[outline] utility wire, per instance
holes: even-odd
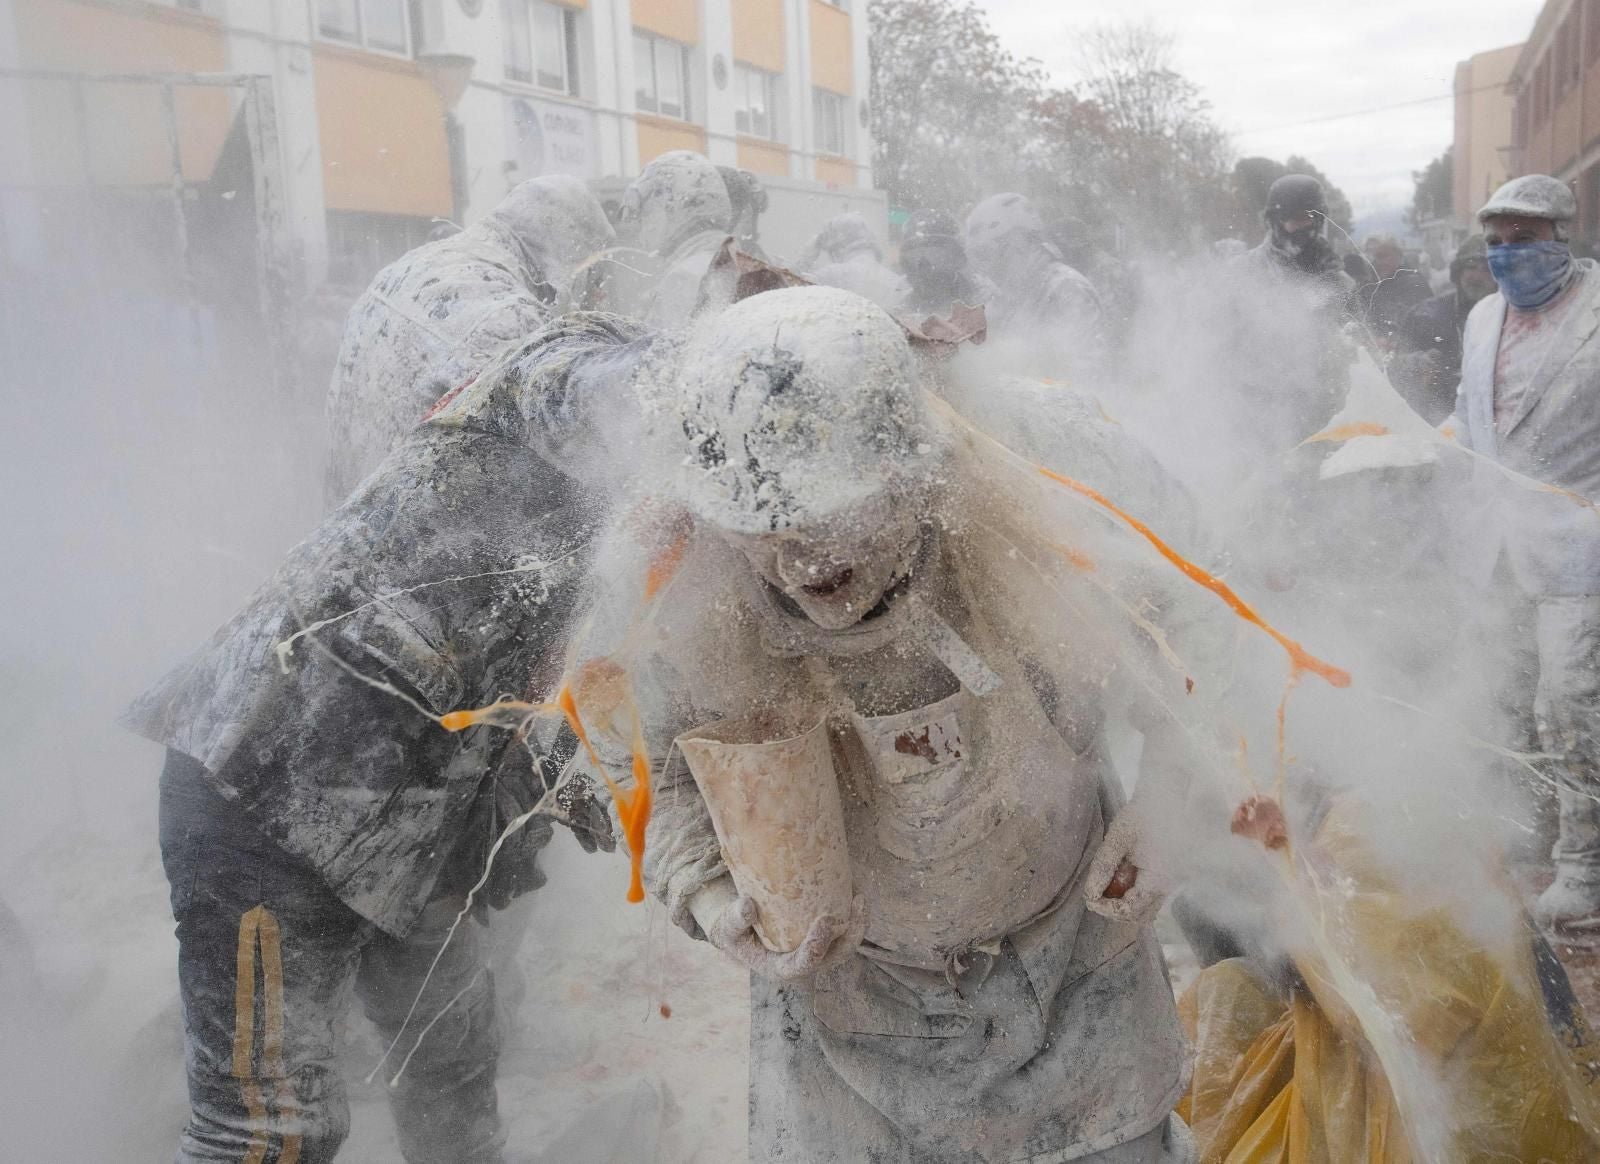
[[[1505,90],[1505,83],[1475,87],[1458,94],[1454,92],[1409,100],[1360,110],[1329,115],[1293,122],[1238,131],[1237,136],[1265,133],[1366,116],[1451,99],[1464,95],[1469,95],[1494,89]]]

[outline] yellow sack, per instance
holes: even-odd
[[[1600,1053],[1560,976],[1544,975],[1552,987],[1548,1001],[1535,960],[1542,955],[1531,932],[1513,950],[1494,952],[1468,937],[1444,909],[1416,909],[1387,876],[1351,824],[1352,809],[1343,805],[1332,811],[1295,872],[1294,890],[1322,926],[1322,949],[1295,950],[1293,962],[1305,985],[1294,990],[1289,1005],[1242,960],[1224,961],[1203,972],[1178,1005],[1197,1057],[1190,1091],[1178,1109],[1196,1135],[1202,1164],[1451,1164],[1581,1164],[1600,1160]],[[1384,1037],[1421,1069],[1409,1113],[1398,1103],[1360,1015],[1383,1015]],[[1367,996],[1362,1006],[1351,1007],[1334,980]],[[1336,950],[1342,966],[1330,968],[1323,953]]]

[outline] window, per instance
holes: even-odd
[[[408,55],[410,50],[409,8],[407,0],[316,0],[317,33],[324,38],[349,43],[377,51]]]
[[[636,109],[685,120],[691,119],[687,84],[689,75],[687,47],[676,42],[635,31],[634,46],[636,93]]]
[[[578,94],[577,12],[562,5],[542,0],[503,0],[505,60],[505,72],[507,79],[570,95]]]
[[[326,214],[330,274],[340,281],[353,285],[364,285],[383,267],[408,251],[426,242],[436,222],[429,218],[349,211],[328,210]]]
[[[779,140],[776,99],[777,77],[773,74],[746,65],[735,65],[733,77],[736,131],[741,134],[772,140]]]
[[[814,140],[815,150],[820,153],[843,155],[846,151],[846,119],[845,114],[847,99],[840,95],[821,89],[814,89]]]
[[[842,11],[849,11],[849,4],[848,0],[822,0],[823,3]]]

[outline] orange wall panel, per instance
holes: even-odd
[[[83,86],[84,121],[78,119],[70,85],[32,81],[8,86],[8,91],[27,103],[34,180],[48,183],[90,180],[109,185],[163,185],[172,180],[171,151],[161,87],[153,85],[91,83]],[[89,74],[219,72],[226,69],[226,45],[215,20],[154,4],[113,7],[83,0],[29,0],[13,7],[21,66]],[[209,178],[232,121],[229,91],[218,87],[176,86],[173,100],[183,175],[191,183]],[[83,173],[84,152],[91,158],[91,173]]]
[[[12,6],[22,67],[65,70],[92,73],[117,72],[199,72],[223,70],[227,62],[223,37],[214,19],[154,4],[112,6],[85,0],[23,0]]]
[[[833,186],[852,187],[857,185],[856,168],[853,162],[826,157],[818,157],[815,161],[815,175],[817,180]]]
[[[631,0],[632,23],[636,28],[687,44],[696,44],[700,41],[698,0]]]
[[[783,73],[785,64],[784,0],[731,0],[733,33],[733,54],[736,60],[774,73]]]
[[[812,84],[842,95],[853,95],[853,53],[850,14],[819,0],[810,0],[812,68]]]
[[[750,138],[739,138],[737,145],[737,163],[740,168],[759,174],[783,177],[789,176],[789,151],[785,146]]]
[[[443,114],[438,96],[413,64],[320,45],[314,52],[314,71],[326,206],[331,209],[419,216],[450,215],[452,196]]]
[[[704,129],[687,123],[666,119],[656,118],[641,114],[636,116],[639,162],[642,167],[656,157],[673,150],[690,150],[704,154],[706,150],[706,138]]]

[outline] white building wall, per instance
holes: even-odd
[[[869,109],[872,96],[870,89],[869,23],[867,18],[866,3],[862,0],[856,11],[852,12],[853,85],[854,95],[851,102],[853,123],[851,137],[853,157],[857,164],[856,183],[861,188],[871,188],[874,144],[870,129]]]
[[[732,75],[734,57],[731,0],[701,0],[700,10],[702,43],[695,55],[700,75],[699,91],[704,94],[704,117],[696,118],[707,130],[707,155],[715,164],[737,165],[737,142],[735,120],[735,104]],[[716,82],[720,73],[721,85]]]
[[[786,85],[790,100],[790,177],[809,181],[815,177],[810,10],[809,0],[785,0],[788,30],[786,41]]]
[[[310,45],[312,33],[310,10],[298,0],[275,0],[265,5],[256,0],[212,0],[211,9],[224,23],[229,71],[272,76],[278,128],[286,215],[296,250],[304,291],[313,290],[326,279],[328,266],[328,248],[322,159]]]
[[[484,0],[477,15],[470,15],[458,0],[419,0],[413,52],[458,52],[474,59],[471,79],[454,111],[464,133],[466,204],[463,226],[487,213],[516,182],[539,173],[568,172],[589,179],[630,179],[640,169],[634,113],[633,28],[630,0],[592,0],[579,14],[579,95],[569,98],[505,79],[501,0]],[[314,0],[207,0],[207,11],[221,19],[226,34],[229,70],[273,77],[288,217],[308,291],[328,276],[328,237],[312,52]],[[793,253],[828,217],[847,209],[861,210],[882,231],[883,199],[871,189],[830,191],[815,182],[810,0],[785,0],[785,57],[781,88],[782,142],[789,150],[789,177],[770,183],[771,210],[762,224],[776,254]],[[691,55],[693,120],[705,129],[708,155],[719,164],[737,164],[732,0],[700,0],[701,41]],[[851,6],[855,95],[850,99],[849,142],[861,187],[869,185],[872,143],[859,114],[869,96],[865,0]],[[11,5],[28,0],[0,0],[0,33],[9,32]],[[518,118],[537,122],[538,133],[520,133]]]

